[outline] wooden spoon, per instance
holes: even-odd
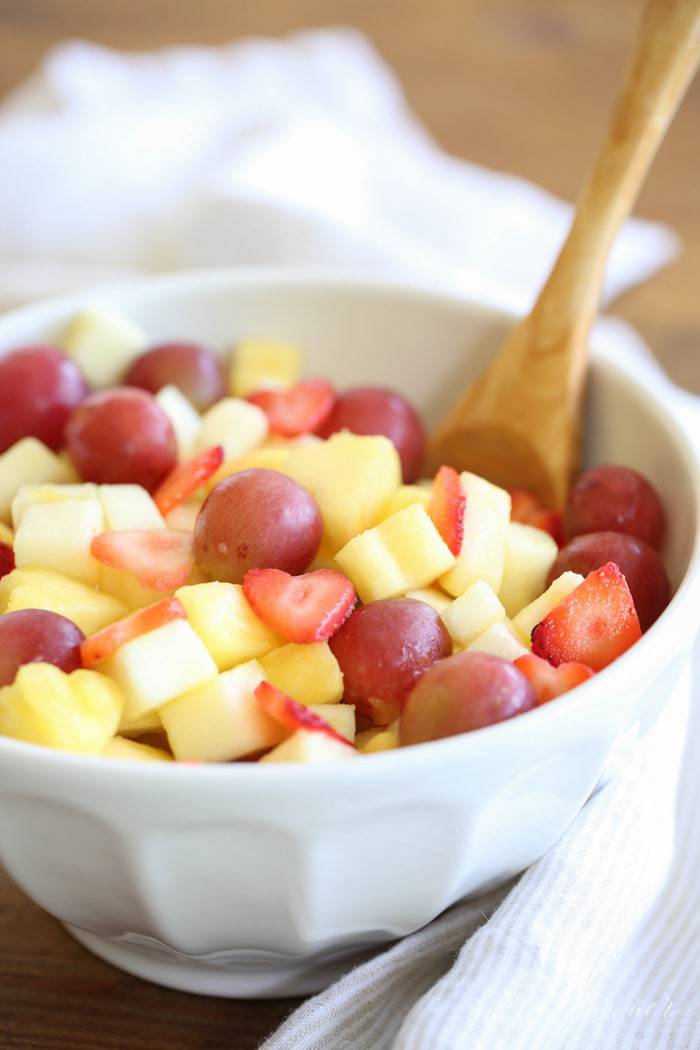
[[[546,506],[561,508],[579,461],[582,399],[590,329],[598,310],[606,262],[616,233],[631,210],[660,143],[700,59],[700,0],[647,0],[632,61],[597,161],[580,197],[568,237],[531,312],[513,330],[486,371],[469,390],[433,435],[428,456],[433,470],[443,463],[478,473],[507,488],[516,487],[532,490]]]

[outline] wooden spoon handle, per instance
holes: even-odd
[[[574,223],[552,271],[530,316],[537,328],[536,353],[567,344],[585,360],[586,340],[582,333],[591,323],[599,304],[607,257],[617,231],[632,209],[651,162],[700,59],[700,0],[648,0],[643,14],[634,52],[612,120],[594,168],[580,196]]]

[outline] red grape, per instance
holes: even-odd
[[[0,686],[6,686],[13,682],[20,666],[31,662],[43,662],[53,664],[67,673],[81,667],[80,646],[86,636],[71,620],[53,612],[35,609],[26,609],[0,615]]]
[[[575,537],[560,551],[550,571],[547,586],[567,569],[585,576],[611,561],[615,563],[625,577],[633,599],[642,630],[648,629],[668,604],[670,597],[670,585],[665,568],[657,552],[646,542],[636,537],[612,531],[600,531]]]
[[[178,461],[176,439],[170,420],[150,393],[124,386],[91,395],[73,412],[66,429],[66,440],[71,457],[83,480],[101,483],[136,483],[153,492]]]
[[[612,531],[636,536],[658,549],[663,538],[665,523],[665,511],[658,495],[648,480],[635,471],[625,467],[610,465],[603,465],[588,470],[581,474],[571,489],[565,511],[564,521],[567,540],[581,534],[605,531]]]
[[[15,567],[15,560],[13,547],[7,544],[0,542],[0,578],[1,578],[10,573]]]
[[[330,641],[330,646],[344,674],[344,700],[358,707],[358,712],[378,724],[386,724],[396,718],[406,698],[417,681],[435,662],[449,655],[453,649],[449,635],[437,612],[426,603],[414,599],[398,598],[372,602],[356,610]]]
[[[164,386],[171,384],[179,388],[199,411],[203,411],[222,398],[225,392],[221,363],[214,353],[196,344],[174,342],[159,345],[148,350],[135,360],[128,371],[124,381],[126,385],[141,388],[155,394]]]
[[[219,482],[208,496],[198,515],[194,532],[194,551],[197,564],[210,578],[239,584],[250,568],[277,568],[293,575],[303,573],[314,559],[320,544],[322,533],[322,520],[318,505],[310,493],[291,478],[272,470],[255,468],[233,474]]]
[[[461,652],[437,663],[424,675],[409,696],[401,715],[400,726],[400,741],[402,745],[421,743],[471,731],[511,718],[536,707],[536,697],[532,685],[522,672],[511,663],[495,655],[478,652]]]
[[[334,407],[327,420],[317,432],[325,439],[343,428],[360,435],[383,435],[391,439],[397,449],[401,462],[404,483],[409,483],[418,478],[425,449],[425,432],[419,416],[413,406],[399,394],[389,390],[376,387],[365,387],[351,390],[339,396]]]
[[[46,346],[35,346],[16,350],[0,358],[0,454],[21,439],[28,436],[36,437],[55,451],[61,446],[67,421],[72,411],[88,394],[88,387],[77,365],[58,349]]]

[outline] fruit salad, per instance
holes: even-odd
[[[506,720],[562,697],[604,669],[633,645],[669,603],[670,585],[659,552],[664,536],[664,508],[650,482],[626,466],[604,465],[587,470],[574,482],[563,516],[543,506],[526,490],[505,491],[484,478],[443,465],[433,477],[422,476],[426,433],[415,409],[400,393],[371,386],[340,391],[326,378],[302,378],[299,347],[257,339],[240,342],[228,355],[186,340],[153,345],[131,320],[92,308],[73,318],[56,346],[18,347],[0,358],[0,735],[66,751],[148,763],[337,762],[464,733]]]

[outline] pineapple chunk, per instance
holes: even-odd
[[[527,646],[531,646],[531,635],[535,626],[543,619],[573,591],[585,578],[581,575],[570,571],[566,571],[553,581],[549,588],[542,594],[518,613],[512,621],[512,626],[516,634]]]
[[[397,719],[386,727],[372,728],[358,734],[355,739],[356,746],[361,753],[366,754],[375,753],[399,748],[399,720]]]
[[[180,531],[193,532],[199,512],[202,505],[199,501],[190,501],[174,507],[165,520],[166,526],[169,530]]]
[[[172,756],[164,750],[116,736],[106,746],[102,751],[102,757],[126,761],[154,762],[173,761]]]
[[[89,584],[97,585],[100,565],[91,553],[91,544],[94,538],[104,530],[104,517],[99,501],[94,499],[46,503],[36,503],[27,507],[15,536],[14,552],[17,568],[36,566],[60,572]]]
[[[199,413],[178,387],[173,385],[166,385],[155,395],[155,399],[168,417],[175,433],[179,460],[187,459],[194,453],[201,425],[201,419]]]
[[[290,737],[259,760],[263,762],[325,763],[354,758],[358,756],[356,749],[343,744],[322,732],[299,729]]]
[[[416,503],[421,504],[427,511],[431,502],[431,494],[423,488],[417,485],[400,485],[389,497],[385,502],[380,513],[380,520],[384,520],[398,511]]]
[[[190,625],[201,639],[220,670],[225,671],[238,664],[262,657],[284,643],[282,638],[264,624],[254,613],[246,598],[240,585],[215,581],[181,587],[176,594],[186,609]]]
[[[442,618],[455,644],[460,647],[466,647],[495,624],[505,619],[506,611],[491,587],[481,580],[473,584],[459,597],[452,602],[447,610],[442,614]]]
[[[135,719],[130,719],[123,716],[119,726],[119,733],[124,736],[130,737],[135,736],[137,737],[149,733],[156,733],[163,732],[163,727],[159,716],[157,710],[153,710]]]
[[[440,583],[453,596],[457,597],[478,580],[484,580],[497,594],[501,584],[505,557],[506,539],[511,509],[511,499],[508,492],[469,472],[463,472],[460,476],[461,485],[466,497],[466,507],[464,521],[464,537],[461,550],[455,566],[441,578]]]
[[[90,386],[96,389],[117,385],[122,379],[129,365],[146,348],[147,340],[144,332],[123,317],[102,308],[88,308],[75,316],[66,329],[61,340],[62,346],[78,365]]]
[[[106,484],[100,486],[98,495],[104,515],[105,529],[117,531],[136,529],[150,530],[164,528],[165,524],[157,506],[148,492],[141,485],[131,484]]]
[[[187,621],[179,619],[167,623],[151,631],[127,641],[102,666],[103,671],[119,685],[127,698],[124,715],[128,720],[135,719],[216,677],[217,668],[202,642]]]
[[[60,484],[47,483],[22,485],[12,502],[11,511],[12,522],[15,530],[19,527],[24,513],[28,507],[37,504],[49,504],[62,503],[68,501],[84,501],[98,499],[98,487],[92,483],[82,483]]]
[[[401,469],[398,453],[390,440],[382,436],[360,436],[344,431],[332,436],[325,442],[297,447],[290,454],[283,471],[310,491],[319,504],[324,524],[323,555],[331,558],[356,535],[370,528],[380,520],[383,505],[401,481]]]
[[[258,661],[251,660],[221,674],[212,681],[161,707],[159,713],[166,731],[170,746],[176,759],[212,762],[226,762],[268,749],[283,740],[289,731],[264,711],[254,695],[256,687],[265,677]]]
[[[246,455],[224,462],[217,472],[205,483],[206,492],[210,491],[218,482],[231,475],[240,471],[255,468],[272,469],[286,474],[285,465],[289,457],[290,452],[288,448],[276,447],[261,447]]]
[[[363,603],[401,595],[410,590],[428,585],[455,563],[455,559],[421,504],[413,504],[353,539],[335,555],[341,568],[352,581]]]
[[[244,398],[259,390],[266,389],[286,389],[296,384],[300,378],[301,368],[301,353],[298,347],[287,343],[258,340],[246,340],[238,345],[232,357],[230,368],[230,390],[234,396]]]
[[[9,522],[12,502],[21,486],[29,484],[59,483],[72,481],[74,476],[72,469],[45,445],[34,437],[26,437],[15,443],[0,456],[0,519],[5,522]]]
[[[546,579],[558,552],[557,544],[549,534],[538,528],[512,521],[507,530],[504,570],[499,595],[508,615],[513,617],[540,595],[545,589]]]
[[[225,461],[246,455],[256,449],[266,437],[268,429],[267,416],[258,406],[237,398],[224,398],[213,406],[202,416],[200,429],[196,444],[196,450],[201,451],[216,445],[223,446]]]
[[[441,615],[452,604],[452,599],[437,588],[433,587],[411,590],[406,593],[405,597],[422,601],[430,606]]]
[[[262,657],[261,663],[268,681],[277,688],[299,702],[308,705],[336,704],[343,697],[343,677],[340,667],[327,642],[313,644],[297,644],[291,643],[275,649]]]
[[[93,634],[112,623],[127,616],[130,608],[113,596],[97,591],[83,583],[52,571],[37,568],[16,569],[0,580],[0,608],[4,613],[30,608],[43,609],[60,614],[71,620],[88,636]]]
[[[113,596],[132,610],[143,608],[175,592],[171,591],[157,590],[143,587],[131,572],[99,564],[98,581],[100,590]]]
[[[355,706],[344,703],[326,703],[315,705],[308,705],[310,711],[322,718],[337,732],[351,743],[354,742],[356,729]]]
[[[14,539],[14,534],[11,528],[7,525],[1,522],[0,523],[0,543],[12,546]]]
[[[32,663],[21,666],[13,684],[0,689],[0,734],[20,740],[73,752],[99,754],[116,733],[124,704],[124,698],[116,685],[98,671],[78,670],[68,675],[52,664]]]
[[[509,661],[513,661],[526,654],[528,651],[514,631],[509,621],[501,621],[494,624],[481,634],[467,646],[467,650],[488,653]]]

